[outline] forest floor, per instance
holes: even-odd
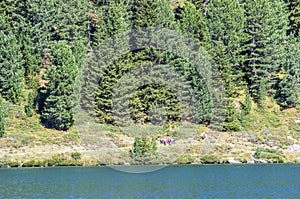
[[[0,167],[35,166],[76,165],[104,165],[137,164],[143,163],[150,164],[177,164],[228,163],[300,163],[300,111],[296,109],[291,109],[281,110],[276,106],[270,102],[264,110],[253,108],[250,114],[245,117],[243,124],[243,129],[239,132],[216,132],[204,126],[189,126],[177,129],[176,143],[169,145],[160,144],[159,139],[165,135],[163,133],[157,136],[157,152],[158,156],[149,160],[138,161],[130,156],[130,150],[132,150],[134,139],[134,135],[126,132],[126,130],[107,125],[101,125],[90,135],[77,128],[73,128],[66,132],[58,131],[44,128],[40,123],[38,116],[28,117],[23,113],[21,106],[5,103],[8,111],[6,134],[0,140]],[[148,125],[139,128],[155,129],[159,127]],[[84,130],[88,132],[94,127],[89,127]]]

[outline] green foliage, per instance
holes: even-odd
[[[0,168],[3,167],[7,167],[7,166],[9,163],[6,159],[0,158]]]
[[[14,103],[18,103],[20,100],[22,94],[24,70],[22,64],[22,55],[20,52],[20,46],[15,36],[11,33],[5,33],[2,31],[0,31],[0,83],[1,87],[0,88],[0,92],[5,99]]]
[[[254,153],[253,157],[257,159],[266,159],[271,160],[275,163],[281,163],[285,160],[284,159],[281,155],[276,154],[276,150],[272,149],[258,148],[257,148]]]
[[[71,157],[72,158],[70,160],[70,156],[66,155],[68,154],[56,154],[51,157],[51,159],[45,161],[45,164],[48,166],[75,166],[82,165],[82,162],[81,164],[80,159],[77,159],[77,160]]]
[[[82,156],[83,155],[79,152],[73,152],[72,154],[71,152],[71,157],[75,160],[80,160]]]
[[[20,163],[15,161],[11,161],[13,162],[9,162],[9,166],[12,167],[19,167],[20,165]]]
[[[223,130],[228,131],[237,131],[241,128],[238,119],[239,115],[233,103],[234,97],[236,97],[236,91],[243,83],[242,79],[244,75],[243,71],[240,70],[241,66],[242,58],[240,55],[240,45],[243,41],[245,36],[243,32],[244,28],[244,11],[237,1],[225,0],[214,0],[209,3],[206,11],[207,13],[206,21],[210,37],[211,47],[211,54],[213,55],[213,59],[217,66],[221,74],[225,84],[227,101],[226,102],[226,113]]]
[[[147,156],[155,154],[157,149],[157,144],[154,138],[144,137],[138,138],[140,137],[136,137],[134,141],[133,148],[131,152],[132,157],[147,157]]]
[[[183,33],[196,39],[199,44],[203,46],[207,45],[208,35],[206,29],[206,25],[204,19],[204,17],[201,10],[196,8],[196,7],[193,3],[189,2],[185,2],[184,6],[178,5],[175,9],[175,17],[177,20],[178,25],[180,29]]]
[[[58,42],[53,50],[53,54],[52,65],[48,69],[44,77],[45,79],[49,81],[45,89],[40,91],[46,96],[43,103],[41,119],[42,122],[46,127],[53,128],[60,130],[68,130],[72,125],[74,121],[73,116],[73,95],[74,83],[78,70],[77,66],[75,64],[75,59],[72,53],[70,46],[65,43],[67,42]]]
[[[225,81],[228,92],[230,98],[235,91],[235,86],[243,83],[240,78],[245,74],[240,69],[242,58],[240,55],[240,44],[244,41],[245,37],[244,28],[244,19],[245,21],[244,12],[245,12],[241,6],[238,1],[224,0],[212,0],[209,4],[207,8],[207,13],[206,22],[209,32],[212,49],[213,58],[218,66],[221,73]],[[229,83],[233,83],[235,85],[230,87]]]
[[[3,136],[5,132],[5,111],[3,106],[1,94],[0,97],[0,138],[3,137]]]
[[[207,164],[215,164],[220,162],[219,157],[213,154],[209,154],[211,155],[205,155],[201,157],[201,162]]]
[[[289,16],[289,27],[288,34],[297,37],[299,36],[300,22],[300,1],[298,0],[285,0],[286,3],[288,8]]]
[[[256,102],[261,103],[267,94],[273,94],[273,88],[277,81],[276,73],[280,70],[279,65],[283,57],[284,53],[282,45],[286,40],[286,34],[288,22],[287,14],[285,11],[285,6],[282,1],[256,0],[258,1],[244,1],[243,6],[245,10],[246,19],[245,28],[246,38],[242,45],[243,52],[241,53],[245,56],[244,65],[244,71],[246,74],[245,78],[249,86],[251,96],[253,97]]]
[[[27,117],[32,117],[34,113],[35,103],[35,97],[33,93],[34,92],[29,92],[28,95],[27,101],[27,105],[25,105],[25,113]]]
[[[30,160],[28,161],[23,163],[22,166],[23,167],[38,167],[45,166],[45,162],[36,160]]]
[[[182,156],[177,159],[176,162],[179,164],[190,164],[194,162],[195,158],[192,156],[188,154],[186,154]]]
[[[39,93],[37,97],[42,122],[46,127],[67,130],[73,125],[73,114],[72,107],[81,100],[82,107],[96,116],[99,122],[112,124],[116,122],[116,117],[126,119],[128,115],[136,122],[140,121],[161,124],[165,122],[179,122],[183,117],[209,124],[214,106],[205,77],[199,76],[195,69],[201,70],[201,67],[193,65],[183,58],[165,51],[149,47],[156,38],[148,38],[138,32],[144,28],[155,27],[157,32],[162,28],[174,29],[192,38],[209,52],[212,58],[202,63],[209,66],[212,59],[216,66],[216,72],[212,70],[209,76],[219,71],[223,79],[226,92],[226,113],[224,125],[216,130],[238,131],[251,109],[251,96],[260,107],[264,107],[264,96],[274,96],[282,108],[296,107],[299,102],[298,90],[299,84],[299,24],[300,0],[257,0],[253,1],[243,0],[238,1],[224,0],[197,1],[193,0],[170,2],[166,0],[145,0],[91,1],[81,0],[67,1],[49,0],[45,1],[19,0],[2,0],[0,6],[0,93],[5,100],[16,104],[20,104],[25,111],[27,117],[33,117],[35,109],[34,104],[35,93]],[[135,88],[131,83],[121,88],[121,92],[131,91],[129,100],[129,110],[112,110],[113,100],[121,104],[127,98],[123,96],[115,96],[115,88],[122,77],[131,71],[166,64],[187,81],[182,94],[185,100],[191,102],[192,111],[187,111],[173,91],[168,86],[157,83],[155,78],[145,79],[145,85]],[[240,110],[235,106],[241,90],[249,90]],[[125,37],[119,38],[114,36],[130,29],[136,30],[130,41]],[[78,81],[74,89],[74,81],[78,71],[82,76]],[[177,41],[179,50],[184,50],[179,41]],[[73,95],[73,89],[83,97]],[[30,90],[26,103],[26,97],[22,95]],[[166,38],[166,44],[170,43],[173,38]],[[196,99],[189,99],[193,91]]]
[[[294,42],[296,41],[291,39],[287,45],[285,51],[286,53],[282,63],[284,72],[284,76],[280,81],[278,85],[278,88],[275,97],[277,100],[279,105],[283,107],[283,108],[287,108],[296,107],[296,106],[299,102],[298,96],[299,88],[300,80],[299,82],[300,72],[300,68],[299,70],[300,62],[300,42]]]

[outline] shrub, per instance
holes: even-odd
[[[187,154],[185,155],[184,155],[178,158],[176,162],[180,164],[190,164],[194,162],[195,158],[188,154]]]
[[[201,162],[207,164],[215,164],[220,162],[219,157],[215,155],[206,155],[202,157],[201,158]]]
[[[71,155],[71,157],[75,160],[80,160],[82,155],[80,152],[73,152]]]
[[[44,165],[44,162],[41,161],[31,160],[26,162],[24,163],[23,163],[22,167],[40,167]]]
[[[9,166],[12,167],[18,167],[20,165],[19,162],[11,161],[13,162],[9,162]]]
[[[7,160],[0,158],[0,167],[5,167],[9,164]]]
[[[266,159],[271,160],[276,163],[281,163],[285,160],[284,159],[281,155],[277,154],[275,149],[271,149],[257,148],[254,155],[252,156],[257,159],[263,158],[261,159]]]

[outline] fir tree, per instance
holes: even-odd
[[[285,51],[286,53],[282,64],[284,73],[278,85],[277,92],[275,96],[280,106],[284,108],[289,108],[294,107],[299,103],[299,99],[298,99],[300,80],[299,82],[300,76],[300,44],[299,42],[295,42],[295,39],[291,39],[287,46],[286,45]]]
[[[49,81],[47,85],[45,90],[43,91],[46,97],[43,103],[44,106],[42,111],[41,120],[44,125],[49,128],[54,128],[60,130],[68,130],[72,125],[74,121],[73,118],[73,95],[74,83],[78,68],[75,63],[75,59],[70,46],[65,43],[67,42],[58,42],[55,46],[52,53],[51,66],[47,70],[44,78]]]
[[[23,82],[24,69],[22,65],[22,55],[20,52],[20,46],[15,36],[11,33],[5,33],[2,31],[0,31],[0,83],[1,87],[0,88],[0,92],[4,98],[14,103],[18,103],[20,100],[22,94]]]
[[[114,64],[114,60],[124,52],[128,52],[130,48],[129,43],[129,38],[123,33],[130,28],[130,4],[126,1],[113,1],[108,4],[100,4],[98,16],[102,16],[97,21],[96,31],[94,31],[93,40],[94,51],[89,55],[88,60],[89,58],[88,64],[83,71],[83,82],[81,104],[82,108],[91,114],[96,114],[100,121],[110,123],[112,122],[111,113],[111,95],[113,86],[120,77],[120,74],[115,74],[119,71],[112,70],[115,64],[119,64],[119,62]],[[121,63],[118,67],[121,71],[125,70],[121,68],[126,65]]]
[[[257,1],[246,1],[243,3],[246,15],[245,32],[247,36],[245,41],[242,45],[244,56],[245,54],[244,70],[246,74],[245,78],[249,86],[251,96],[253,97],[255,101],[261,103],[267,94],[273,94],[273,87],[277,81],[276,74],[279,70],[279,64],[284,54],[282,44],[286,41],[287,17],[284,5],[282,1],[255,0]]]
[[[0,97],[0,138],[3,137],[3,136],[5,132],[5,111],[3,106],[1,94]]]
[[[180,29],[183,33],[196,39],[199,44],[203,46],[206,46],[208,41],[208,36],[203,16],[201,10],[197,9],[195,5],[192,3],[188,2],[184,3],[186,4],[180,5],[175,9],[175,13],[176,18],[178,21]]]
[[[211,45],[211,52],[214,61],[217,65],[221,74],[225,84],[227,101],[226,110],[226,116],[224,126],[224,130],[233,130],[235,131],[239,129],[239,124],[238,120],[239,116],[238,112],[233,103],[234,97],[236,97],[236,90],[241,88],[243,74],[241,68],[242,57],[240,55],[240,44],[244,38],[244,26],[243,28],[244,14],[243,9],[237,1],[225,0],[211,0],[206,10],[207,16],[207,25],[210,37]]]

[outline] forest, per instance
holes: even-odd
[[[79,102],[99,123],[112,124],[119,124],[118,118],[124,118],[128,114],[135,123],[145,123],[178,122],[182,121],[180,101],[171,89],[148,79],[144,85],[134,88],[123,88],[133,90],[128,100],[129,110],[113,109],[113,101],[117,100],[113,90],[124,75],[140,66],[153,67],[166,64],[187,81],[189,87],[196,96],[192,101],[193,109],[187,117],[201,124],[210,124],[214,105],[214,100],[203,77],[195,72],[195,64],[178,54],[146,45],[142,48],[135,48],[148,42],[137,34],[132,34],[130,40],[114,37],[128,31],[151,27],[159,29],[173,30],[180,34],[193,39],[209,56],[207,64],[215,67],[223,82],[226,99],[224,107],[224,121],[217,131],[240,131],[244,124],[244,119],[254,106],[262,110],[267,109],[266,99],[274,99],[281,110],[299,107],[300,41],[299,29],[300,25],[300,0],[118,0],[1,0],[0,6],[0,137],[4,135],[7,128],[6,119],[7,115],[3,102],[21,106],[26,117],[38,116],[41,124],[47,128],[66,131],[74,125],[75,98],[80,98]],[[111,37],[120,49],[134,49],[109,62],[98,80],[100,64],[91,56],[98,51],[108,57],[118,52],[105,45]],[[82,85],[80,93],[85,94],[76,97],[75,90],[77,85]],[[81,79],[77,77],[80,73],[84,74]],[[154,77],[160,75],[161,69]],[[178,41],[178,48],[182,47]]]

